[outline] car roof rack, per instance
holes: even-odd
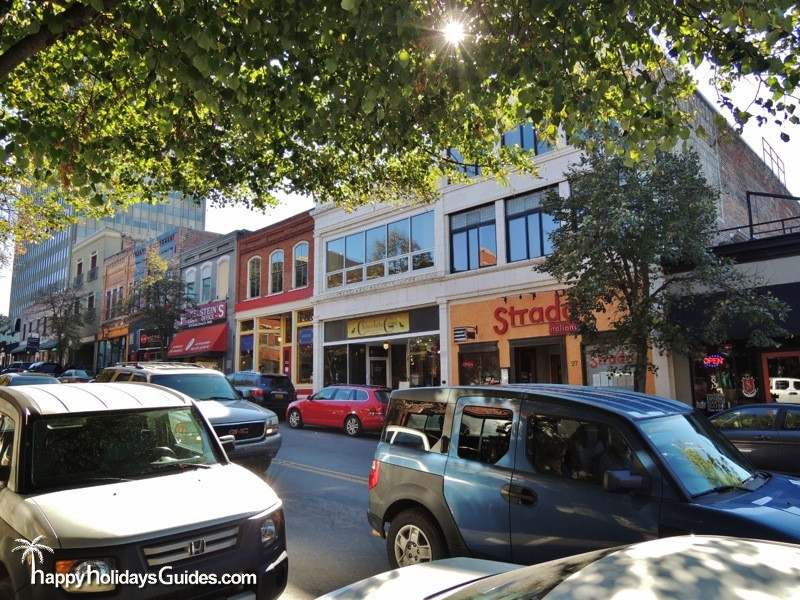
[[[131,367],[139,369],[156,367],[157,368],[199,368],[197,369],[207,368],[202,365],[196,363],[180,362],[154,361],[137,361],[135,362],[118,362],[113,366],[124,367]]]

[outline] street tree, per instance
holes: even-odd
[[[531,156],[514,147],[497,147],[498,135],[520,122],[532,122],[542,137],[552,139],[560,129],[574,143],[584,144],[584,132],[612,123],[625,132],[616,150],[631,160],[671,147],[677,138],[689,136],[687,100],[694,89],[690,68],[710,63],[721,102],[740,124],[769,119],[787,130],[795,122],[800,68],[800,10],[793,0],[747,3],[740,0],[677,2],[496,1],[455,3],[427,0],[285,2],[281,0],[6,0],[0,2],[0,180],[24,195],[63,200],[68,206],[61,219],[119,209],[134,201],[156,200],[174,189],[194,197],[264,206],[279,192],[295,192],[348,206],[374,200],[409,202],[432,199],[440,176],[458,179],[465,163],[479,164],[483,175],[503,177],[512,168],[535,170]],[[730,97],[733,85],[745,75],[761,83],[755,102],[737,106]],[[459,148],[461,160],[444,153],[446,148]],[[27,228],[14,228],[17,239],[26,240]]]
[[[155,248],[149,248],[146,259],[146,274],[135,283],[126,301],[125,307],[129,322],[137,322],[141,328],[155,331],[161,340],[164,348],[168,347],[176,330],[176,324],[185,310],[195,305],[194,298],[187,294],[185,284],[178,274],[167,261],[160,257]]]
[[[688,354],[729,339],[733,324],[755,345],[762,347],[777,346],[777,338],[787,334],[781,325],[789,308],[774,296],[756,289],[764,282],[738,269],[732,262],[715,254],[712,248],[717,226],[718,193],[704,179],[698,157],[692,150],[684,153],[657,152],[653,158],[628,167],[623,159],[596,150],[568,171],[569,196],[547,195],[542,208],[561,224],[552,234],[553,251],[536,270],[549,273],[566,285],[569,312],[585,342],[596,345],[600,355],[615,355],[620,351],[634,357],[633,371],[636,390],[644,391],[647,372],[655,370],[649,351]],[[700,310],[701,298],[711,298],[714,309],[695,319],[680,319],[678,314]]]
[[[62,287],[57,285],[45,289],[35,297],[34,303],[41,311],[46,320],[47,328],[56,344],[55,348],[58,363],[63,366],[70,360],[72,349],[77,348],[80,342],[80,331],[83,324],[83,313],[81,305],[81,294],[79,289],[73,286]]]

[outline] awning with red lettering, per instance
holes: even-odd
[[[170,345],[167,356],[173,357],[193,356],[213,352],[225,352],[227,348],[227,323],[213,325],[185,330],[177,332]]]

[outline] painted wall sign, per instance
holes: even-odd
[[[552,303],[545,306],[519,307],[513,304],[497,307],[494,312],[494,321],[493,330],[499,335],[504,335],[513,327],[524,327],[533,325],[550,324],[550,335],[563,335],[574,332],[576,328],[575,324],[570,321],[567,304],[562,304],[560,294],[554,294]]]
[[[366,337],[378,335],[389,335],[408,332],[410,328],[409,312],[402,312],[347,320],[347,337],[351,338]]]
[[[162,348],[163,344],[161,337],[156,331],[142,329],[138,331],[138,347],[140,350],[149,349],[157,349]]]
[[[176,324],[177,328],[182,329],[204,326],[218,322],[225,321],[227,317],[227,300],[218,300],[187,309]]]

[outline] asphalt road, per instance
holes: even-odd
[[[353,439],[340,432],[308,429],[294,430],[282,423],[281,430],[283,438],[281,450],[267,472],[267,479],[284,502],[287,532],[287,545],[289,556],[289,583],[282,599],[291,600],[313,598],[348,584],[389,569],[384,540],[373,535],[366,519],[368,501],[367,478],[378,436],[364,437]]]

